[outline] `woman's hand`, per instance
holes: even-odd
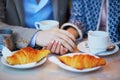
[[[40,46],[44,46],[42,47],[47,46],[48,46],[48,44],[52,41],[60,42],[58,43],[61,45],[63,46],[59,49],[65,48],[69,50],[68,51],[72,52],[75,46],[75,40],[76,40],[74,36],[70,33],[64,30],[58,29],[50,29],[52,30],[38,31],[36,39],[36,44]],[[54,44],[56,44],[55,42]],[[53,50],[52,48],[51,50]]]
[[[52,41],[45,47],[43,47],[43,49],[47,49],[51,51],[51,53],[59,54],[62,55],[68,52],[68,49],[62,46],[62,44],[60,42]]]

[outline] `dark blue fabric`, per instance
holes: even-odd
[[[73,6],[72,4],[71,16],[69,22],[70,22],[78,26],[79,29],[82,29],[83,35],[88,34],[86,33],[90,30],[98,30],[99,28],[97,26],[99,22],[98,23],[99,19],[100,11],[102,3],[103,0],[72,0],[72,2]],[[120,30],[119,28],[120,26],[118,26],[120,23],[120,0],[108,0],[108,4],[107,8],[108,12],[107,16],[108,14],[107,22],[108,20],[107,24],[108,28],[107,26],[107,31],[109,32],[111,41],[114,43],[116,42],[120,44]]]

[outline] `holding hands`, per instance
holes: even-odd
[[[36,39],[36,44],[40,46],[44,46],[44,48],[48,49],[53,53],[60,54],[64,54],[68,51],[72,52],[75,46],[75,40],[76,40],[74,36],[70,33],[67,31],[59,29],[50,29],[52,30],[38,31]]]

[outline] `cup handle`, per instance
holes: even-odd
[[[35,22],[35,25],[36,29],[40,29],[40,23],[39,22]]]

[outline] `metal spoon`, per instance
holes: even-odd
[[[115,45],[111,45],[107,47],[109,48],[106,49],[106,51],[99,52],[95,53],[95,55],[103,53],[114,50],[115,49]]]
[[[109,47],[108,45],[107,51],[111,51],[111,50],[115,49],[115,45],[110,45]]]
[[[110,45],[110,47],[109,45],[105,51],[95,53],[95,54],[99,54],[103,53],[114,50],[115,49],[115,45]],[[88,48],[89,48],[88,44],[89,43],[85,42],[85,47]]]

